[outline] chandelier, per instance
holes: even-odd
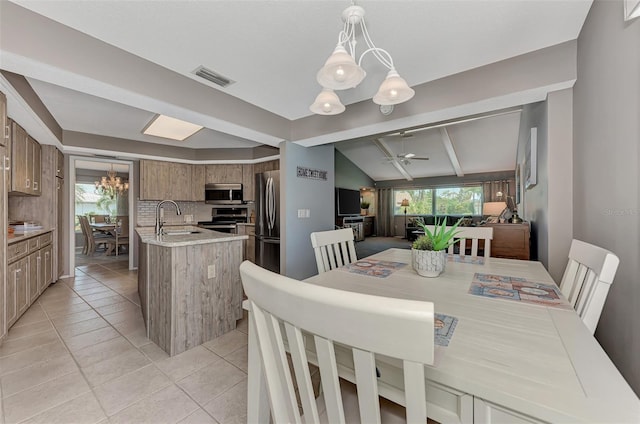
[[[365,11],[361,6],[352,5],[343,11],[342,16],[344,27],[339,34],[337,46],[322,68],[317,72],[317,80],[323,88],[321,92],[310,107],[311,112],[323,115],[335,115],[343,112],[345,107],[333,90],[343,90],[356,87],[366,76],[366,72],[361,66],[362,59],[366,54],[371,52],[375,58],[389,70],[387,75],[373,98],[373,102],[379,105],[388,107],[407,101],[413,97],[415,93],[399,75],[395,68],[391,55],[386,51],[375,46],[368,33],[364,18]],[[367,49],[360,56],[356,64],[356,27],[360,27]],[[349,51],[344,47],[348,45]]]
[[[121,194],[128,190],[129,186],[129,183],[125,181],[122,181],[121,177],[116,176],[116,172],[113,168],[113,164],[111,164],[111,170],[107,172],[107,176],[103,176],[100,181],[95,181],[95,193],[101,195],[106,195],[113,199],[117,195]]]

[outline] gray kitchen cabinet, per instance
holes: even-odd
[[[0,341],[2,341],[7,333],[6,316],[6,287],[7,283],[6,256],[6,244],[7,232],[3,229],[7,228],[6,216],[7,206],[7,192],[8,188],[6,184],[8,181],[7,177],[9,164],[7,160],[7,145],[10,144],[10,128],[7,115],[7,100],[5,94],[0,91],[0,161],[0,217],[2,220],[2,231],[0,231],[0,331]]]
[[[198,202],[205,202],[205,191],[206,165],[201,165],[195,164],[192,165],[191,190],[191,200]]]
[[[188,164],[160,161],[148,160],[140,160],[140,200],[159,200],[168,199],[184,201],[188,201],[192,200],[191,180],[191,171],[192,165]]]
[[[205,183],[241,183],[243,180],[243,166],[240,164],[210,164],[206,166],[206,178]]]
[[[10,192],[19,195],[40,195],[41,191],[41,146],[36,140],[29,136],[25,130],[18,124],[12,120],[11,127],[11,181]]]

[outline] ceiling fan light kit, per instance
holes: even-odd
[[[342,14],[344,26],[339,35],[338,43],[332,54],[317,74],[317,81],[324,89],[309,109],[316,114],[333,115],[343,112],[346,108],[341,103],[338,97],[332,90],[342,90],[354,88],[365,78],[366,72],[361,66],[362,59],[369,52],[390,71],[373,98],[374,103],[383,106],[390,106],[407,101],[413,97],[415,93],[395,69],[391,55],[386,51],[375,46],[368,33],[364,18],[365,11],[361,6],[351,5],[344,10]],[[360,56],[356,63],[356,26],[360,27],[367,49]],[[317,101],[321,96],[328,97],[327,89],[339,100],[330,103]],[[342,110],[338,107],[330,106],[340,104]],[[345,46],[350,47],[348,52]]]

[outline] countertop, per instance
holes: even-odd
[[[54,229],[42,229],[40,230],[31,231],[23,232],[16,234],[17,233],[7,235],[7,243],[8,245],[44,234],[51,232]]]
[[[164,229],[167,233],[159,237],[155,236],[155,231],[153,227],[137,227],[136,231],[140,237],[143,243],[171,247],[178,247],[199,244],[218,243],[245,240],[249,237],[245,235],[239,235],[219,232],[198,227],[185,225],[187,226],[165,226]],[[170,234],[173,232],[180,232],[183,231],[193,231],[196,233],[184,234]]]

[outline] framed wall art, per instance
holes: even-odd
[[[529,189],[537,184],[537,126],[530,129],[530,135],[526,143],[525,149],[524,166],[524,176],[523,176],[525,188]]]

